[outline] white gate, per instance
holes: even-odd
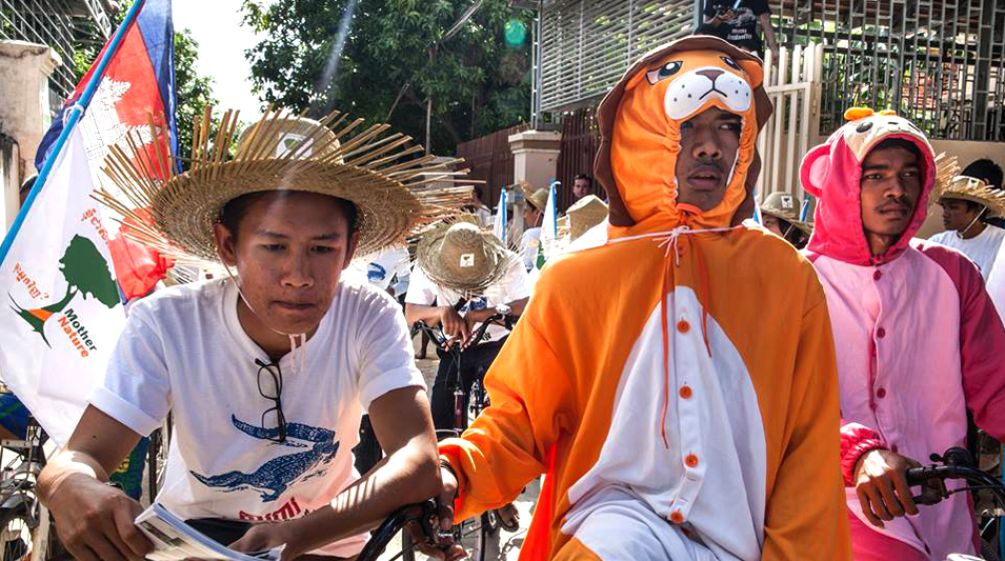
[[[819,136],[820,108],[823,44],[811,44],[807,46],[796,46],[792,48],[781,48],[776,67],[770,50],[766,52],[764,85],[775,111],[762,131],[758,141],[758,147],[762,160],[762,166],[758,184],[757,201],[761,202],[767,194],[775,192],[787,192],[805,198],[799,179],[799,165],[802,158]]]

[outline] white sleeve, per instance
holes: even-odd
[[[93,406],[125,425],[138,434],[145,436],[161,426],[170,409],[171,388],[160,331],[150,317],[149,308],[140,301],[128,317],[125,327],[110,358],[104,382],[93,391],[88,401]]]
[[[414,361],[414,351],[408,328],[400,308],[389,296],[379,295],[366,310],[358,342],[360,403],[367,410],[373,400],[391,391],[405,387],[417,386],[425,388],[425,382]]]
[[[409,285],[405,300],[405,304],[413,304],[430,306],[436,303],[436,296],[435,287],[418,265],[414,265],[409,280]]]
[[[505,277],[505,285],[504,289],[505,299],[503,303],[507,303],[530,297],[532,285],[529,274],[518,259],[512,259]]]
[[[946,245],[945,239],[949,231],[944,231],[933,235],[929,239],[934,242],[939,244]]]

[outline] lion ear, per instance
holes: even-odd
[[[751,60],[740,60],[739,63],[747,75],[749,83],[752,89],[755,89],[762,85],[764,75],[762,66],[759,62]]]
[[[803,188],[815,197],[820,198],[829,173],[831,144],[826,143],[815,147],[809,151],[803,159],[800,168],[800,178]]]

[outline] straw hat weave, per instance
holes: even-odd
[[[985,216],[990,217],[1005,217],[1005,192],[991,187],[980,179],[964,176],[957,176],[943,187],[933,199],[940,201],[946,199],[960,199],[974,202],[987,208]]]
[[[446,288],[469,294],[478,294],[504,276],[514,255],[503,246],[502,242],[491,233],[483,230],[478,226],[477,217],[470,215],[461,215],[436,225],[424,233],[416,249],[417,264],[432,282]]]
[[[608,205],[594,195],[588,195],[579,200],[567,209],[567,213],[569,224],[570,241],[574,241],[586,232],[591,228],[601,223],[608,215]]]
[[[212,230],[227,202],[250,193],[277,191],[311,192],[346,199],[359,209],[360,254],[372,253],[400,241],[415,225],[439,218],[443,209],[424,207],[417,194],[429,184],[453,183],[461,173],[449,169],[461,159],[440,159],[430,155],[415,157],[423,148],[409,145],[411,139],[399,133],[385,134],[390,126],[378,123],[351,135],[364,122],[336,111],[318,122],[296,116],[286,110],[271,110],[241,135],[234,157],[227,154],[238,125],[238,112],[226,111],[215,135],[210,134],[211,107],[195,118],[190,170],[176,175],[176,157],[171,156],[166,135],[153,133],[153,146],[145,145],[138,132],[127,137],[128,149],[113,147],[105,162],[105,173],[113,183],[95,194],[102,203],[139,223],[130,236],[183,263],[216,264],[219,260]],[[447,194],[450,199],[461,199],[465,194]],[[138,211],[149,207],[151,219]]]
[[[519,185],[525,200],[535,209],[543,212],[546,208],[549,194],[548,190],[543,188],[534,190],[527,182],[521,182]]]

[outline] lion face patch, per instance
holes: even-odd
[[[701,56],[689,56],[685,58],[671,59],[660,67],[648,71],[645,76],[650,85],[661,90],[663,97],[663,106],[667,117],[673,120],[681,120],[689,118],[713,99],[719,99],[731,112],[742,114],[750,109],[753,93],[740,65],[730,57],[721,53],[700,53]]]

